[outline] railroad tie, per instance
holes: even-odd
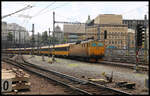
[[[116,86],[123,87],[125,87],[129,89],[134,89],[136,84],[134,83],[129,83],[125,81],[119,81],[121,82],[116,82]]]
[[[127,83],[126,81],[119,81],[121,82],[116,82],[116,86],[123,87],[123,85]]]
[[[135,87],[135,83],[127,83],[123,86],[129,89],[134,89]]]

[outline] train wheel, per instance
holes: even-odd
[[[90,58],[89,61],[93,63],[97,62],[96,61],[96,59]]]
[[[97,63],[98,62],[100,62],[104,60],[102,59],[98,59]]]

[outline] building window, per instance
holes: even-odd
[[[117,41],[115,41],[115,44],[117,44]]]
[[[132,44],[134,44],[134,40],[132,40]]]
[[[114,44],[114,41],[112,41],[112,44]]]

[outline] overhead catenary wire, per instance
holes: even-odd
[[[39,14],[35,16],[32,17],[38,17],[36,16],[42,15],[48,12],[53,11],[58,8],[60,8],[64,6],[67,6],[65,5],[69,3],[66,3],[64,4],[51,9],[46,11],[43,13]]]
[[[46,9],[54,4],[55,4],[56,1],[54,1],[54,2],[50,4],[43,9],[38,12],[34,15],[32,16],[34,17],[39,15],[42,11],[46,10]]]
[[[76,18],[74,17],[66,17],[59,14],[56,15],[64,18],[70,21],[72,18],[72,20],[76,20],[77,22],[77,16]]]
[[[137,7],[128,11],[121,13],[124,14],[128,13],[132,11],[132,12],[144,6],[148,6],[147,5],[144,5]]]
[[[12,15],[25,10],[28,9],[32,8],[34,6],[29,5],[25,7],[12,13],[2,16],[2,19]]]

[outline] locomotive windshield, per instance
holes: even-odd
[[[95,47],[96,45],[96,43],[92,43],[92,46]]]
[[[92,42],[92,47],[99,46],[100,47],[104,46],[103,43],[97,43],[99,44],[93,43]]]
[[[105,46],[101,43],[98,43],[99,48],[100,47]]]

